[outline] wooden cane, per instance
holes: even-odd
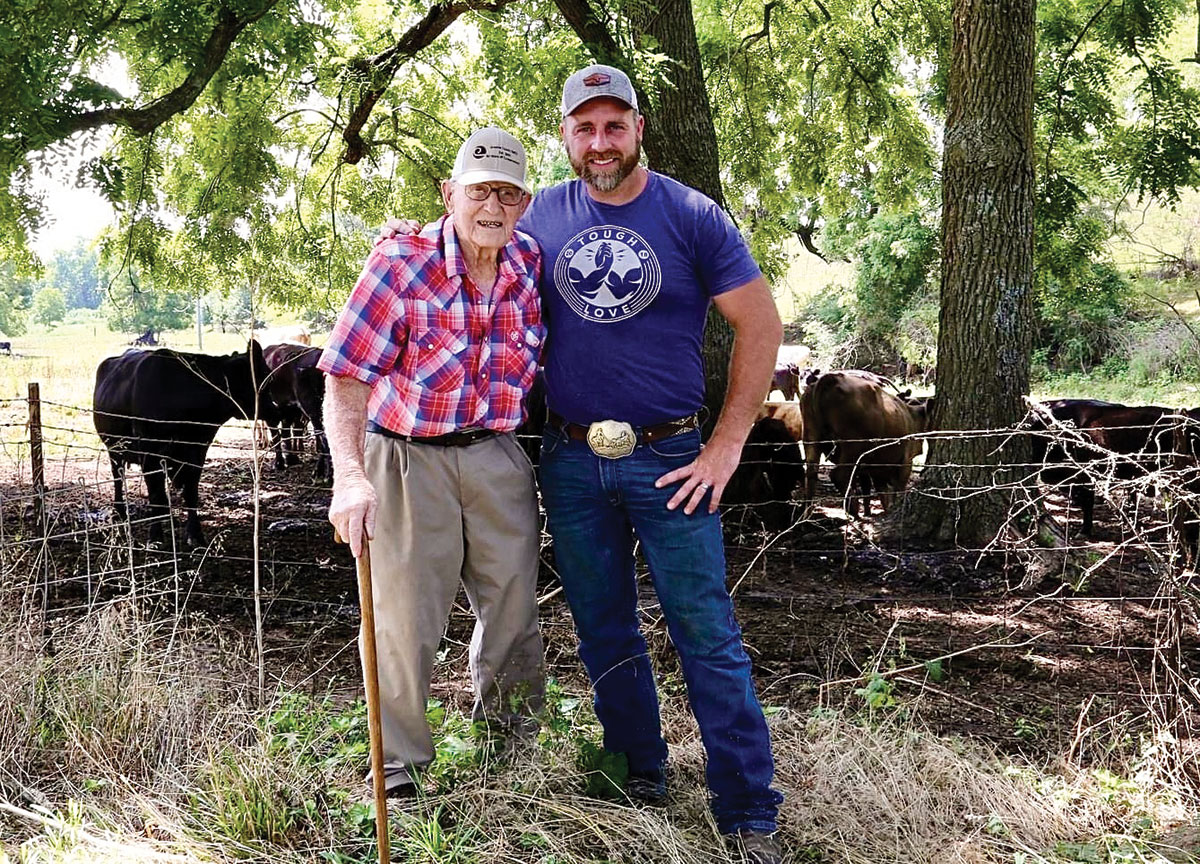
[[[362,553],[356,562],[362,622],[364,681],[368,718],[369,745],[373,790],[376,812],[376,826],[380,864],[388,864],[390,858],[384,760],[383,755],[378,671],[369,544],[364,532]],[[336,543],[344,542],[335,528],[334,535]]]

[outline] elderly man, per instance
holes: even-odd
[[[435,654],[461,581],[477,618],[468,658],[476,694],[474,717],[510,730],[528,729],[543,700],[544,669],[535,595],[539,545],[538,516],[533,468],[511,433],[523,422],[523,400],[533,383],[545,334],[537,291],[541,259],[535,242],[513,229],[529,203],[523,147],[515,138],[499,129],[486,128],[473,133],[458,151],[452,177],[441,186],[447,214],[418,233],[376,245],[341,314],[318,365],[330,375],[324,411],[335,477],[329,519],[359,556],[365,537],[371,539],[384,754],[389,795],[409,795],[418,787],[418,771],[435,757],[425,713]]]
[[[639,629],[634,540],[639,540],[687,685],[689,701],[708,755],[707,779],[718,830],[734,839],[750,863],[773,864],[783,857],[774,836],[781,795],[771,788],[774,766],[767,729],[727,589],[722,532],[717,509],[772,377],[783,328],[766,282],[734,225],[709,197],[640,165],[643,121],[629,77],[612,67],[594,64],[571,75],[563,89],[560,132],[577,179],[540,191],[519,224],[539,243],[546,261],[539,285],[551,332],[544,361],[549,418],[540,453],[542,496],[559,572],[580,642],[580,655],[593,683],[595,711],[604,728],[604,748],[628,757],[630,799],[659,804],[667,799],[667,745],[662,737],[655,681],[646,643]],[[704,324],[710,303],[730,322],[735,336],[725,403],[707,444],[701,445],[699,415],[706,391],[701,352]],[[409,229],[394,219],[382,235]]]

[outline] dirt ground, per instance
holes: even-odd
[[[1088,761],[1095,746],[1135,748],[1152,715],[1167,716],[1173,707],[1162,691],[1169,607],[1157,600],[1161,580],[1142,547],[1129,546],[1072,586],[1058,577],[1031,579],[1022,560],[972,552],[897,551],[871,543],[872,520],[850,520],[830,496],[819,501],[810,518],[776,535],[727,525],[728,578],[764,705],[807,711],[818,706],[863,708],[865,676],[873,670],[891,673],[891,695],[933,731],[983,738],[1003,749],[1032,755],[1061,754]],[[26,469],[19,476],[14,465],[0,482],[0,545],[9,591],[37,592],[44,584],[51,615],[65,620],[100,602],[133,594],[160,614],[210,622],[231,638],[252,642],[254,627],[252,466],[243,441],[212,452],[201,483],[202,517],[210,546],[194,552],[145,549],[145,525],[134,525],[132,548],[112,519],[107,466],[96,454],[49,465],[47,516],[50,540],[40,540]],[[260,572],[266,655],[271,674],[294,688],[351,695],[360,689],[355,637],[358,619],[356,577],[346,548],[334,545],[326,518],[329,488],[311,479],[309,462],[280,472],[267,463],[261,471]],[[566,607],[554,573],[549,539],[543,536],[543,563],[539,589],[550,671],[570,688],[586,688]],[[472,619],[463,605],[454,611],[435,683],[435,696],[469,705],[465,655]],[[643,597],[645,627],[659,672],[671,687],[681,679],[648,582]],[[1122,536],[1114,512],[1099,504],[1092,562],[1117,549]],[[1174,662],[1200,670],[1194,619],[1183,617],[1188,636]],[[132,518],[145,516],[144,490],[131,483]],[[1064,519],[1062,498],[1051,497],[1056,519]],[[1195,720],[1194,706],[1184,705],[1183,720]],[[1162,521],[1162,512],[1150,506],[1150,520]]]

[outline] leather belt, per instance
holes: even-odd
[[[421,437],[397,433],[370,420],[367,425],[367,431],[382,435],[394,439],[401,440],[416,444],[440,446],[450,446],[459,447],[468,446],[499,434],[494,430],[482,428],[469,428],[434,436]]]
[[[638,445],[644,445],[699,428],[699,414],[693,414],[685,417],[653,425],[633,428]],[[553,411],[548,411],[548,421],[552,426],[562,431],[573,440],[587,441],[591,426],[569,422]]]

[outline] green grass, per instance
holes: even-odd
[[[1134,284],[1136,322],[1120,326],[1121,347],[1102,367],[1088,372],[1060,372],[1035,381],[1032,395],[1036,398],[1091,398],[1130,404],[1154,404],[1189,408],[1200,406],[1200,280],[1189,278],[1162,280],[1139,278]]]
[[[822,291],[831,290],[839,291],[848,289],[853,283],[855,271],[853,264],[846,262],[826,262],[808,252],[798,241],[791,241],[787,245],[790,262],[785,274],[772,285],[778,311],[785,322],[794,320],[808,300]]]
[[[1057,376],[1036,383],[1033,388],[1032,398],[1041,400],[1056,398],[1088,398],[1134,405],[1139,404],[1154,404],[1167,406],[1192,408],[1200,405],[1200,382],[1169,380],[1140,384],[1123,377],[1107,377],[1099,373],[1089,375],[1075,374]]]
[[[211,656],[211,633],[144,620],[129,606],[80,619],[50,658],[31,648],[14,650],[0,686],[0,758],[23,789],[38,789],[41,805],[0,809],[0,861],[47,864],[176,861],[369,864],[375,859],[372,805],[365,794],[366,724],[361,702],[282,691],[258,709],[238,681],[252,672],[236,653]],[[908,696],[804,713],[768,705],[779,788],[785,792],[780,837],[794,861],[911,864],[956,861],[992,864],[1089,862],[1167,864],[1159,843],[1175,825],[1196,823],[1196,804],[1169,769],[1166,742],[1150,741],[1127,763],[1082,767],[1049,753],[1041,764],[1012,761],[973,742],[936,736],[911,723]],[[704,789],[704,751],[682,695],[666,689],[662,706],[673,771],[671,804],[666,808],[638,808],[620,796],[589,796],[584,765],[601,735],[585,692],[570,692],[552,681],[540,738],[497,752],[477,725],[456,710],[432,702],[428,713],[438,754],[417,799],[389,806],[394,860],[412,862],[591,864],[606,862],[729,864],[738,860],[714,829]],[[1080,732],[1091,752],[1104,752],[1106,725]],[[224,675],[214,679],[210,664],[219,661]]]

